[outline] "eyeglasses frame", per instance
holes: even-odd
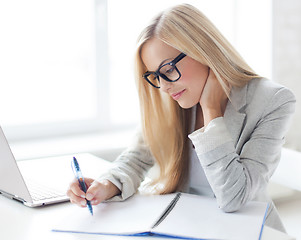
[[[160,85],[159,87],[153,84],[148,78],[151,74],[154,74],[156,77],[159,83],[160,83],[160,78],[158,77],[162,77],[165,81],[171,82],[175,82],[177,81],[181,78],[181,74],[180,72],[176,66],[176,64],[186,56],[187,55],[181,52],[175,59],[170,62],[164,64],[160,66],[159,66],[158,70],[154,72],[150,71],[148,71],[143,74],[143,78],[150,84],[154,87],[156,88],[160,88]],[[164,74],[160,73],[160,69],[167,65],[169,65],[173,66],[179,75],[179,77],[175,80],[171,80],[166,76]]]

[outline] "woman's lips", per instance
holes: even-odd
[[[178,100],[184,92],[185,90],[185,89],[181,91],[171,95],[174,100]]]

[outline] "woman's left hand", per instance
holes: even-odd
[[[204,126],[207,126],[211,120],[215,119],[215,118],[223,116],[224,112],[227,102],[228,98],[222,87],[218,81],[215,75],[211,69],[210,68],[209,74],[204,87],[199,103],[202,109],[203,113],[204,122]]]

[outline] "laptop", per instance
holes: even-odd
[[[109,162],[98,158],[88,153],[82,153],[74,155],[69,155],[39,159],[26,160],[22,161],[16,161],[7,140],[1,127],[0,128],[0,195],[3,195],[11,199],[19,201],[29,207],[35,207],[57,203],[69,201],[69,199],[66,193],[69,183],[74,177],[71,167],[71,163],[73,156],[76,156],[80,163],[82,170],[93,169],[95,172],[94,176],[89,175],[89,177],[94,177],[101,173],[109,168],[110,164]],[[83,174],[87,173],[87,174],[92,172],[84,171]]]

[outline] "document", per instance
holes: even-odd
[[[94,209],[94,216],[91,216],[87,210],[79,208],[75,209],[53,228],[53,231],[58,232],[83,233],[105,235],[134,236],[157,236],[182,239],[204,239],[251,240],[260,239],[268,207],[268,203],[260,202],[250,202],[243,207],[239,211],[232,213],[226,213],[219,209],[217,204],[216,199],[207,197],[182,193],[174,193],[176,194],[158,195],[136,195],[122,202],[108,202],[97,205]]]

